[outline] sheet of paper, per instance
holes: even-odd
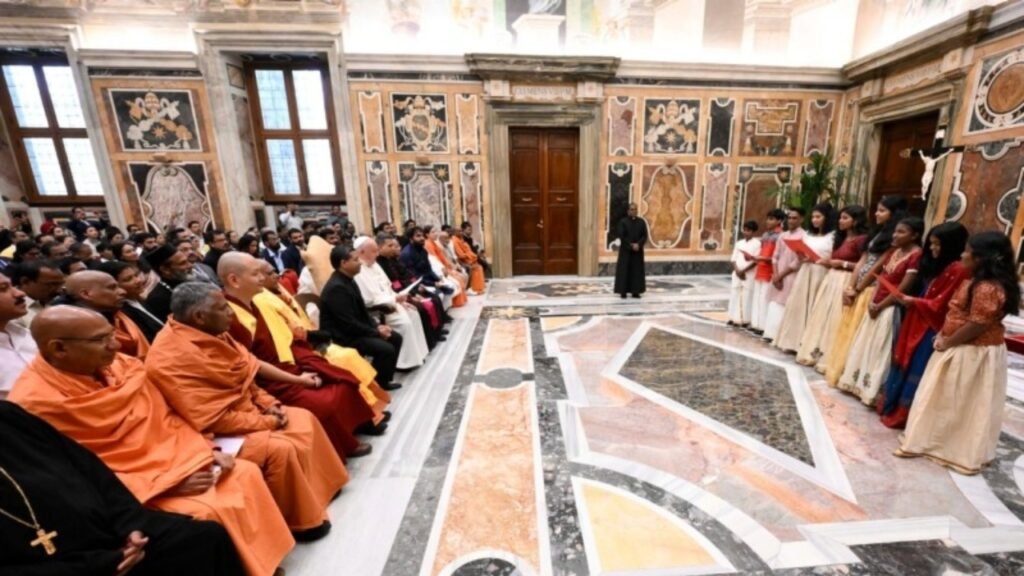
[[[739,250],[739,251],[744,257],[747,261],[752,261],[757,257],[743,250]]]
[[[417,279],[411,284],[407,287],[399,292],[400,295],[404,295],[408,294],[418,286],[420,285],[421,279]]]
[[[223,436],[219,437],[215,437],[213,441],[216,446],[224,453],[232,456],[236,456],[240,450],[245,439],[243,436]]]
[[[820,256],[811,248],[805,244],[801,238],[789,239],[791,238],[787,238],[783,240],[790,249],[799,254],[803,254],[812,263],[820,260]]]

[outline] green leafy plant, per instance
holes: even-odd
[[[848,170],[846,166],[836,164],[832,149],[828,148],[824,153],[813,153],[810,157],[810,162],[804,166],[797,187],[787,182],[766,191],[769,196],[780,199],[780,206],[800,206],[806,214],[805,225],[809,225],[812,208],[820,202],[829,202],[837,209],[848,203],[848,193],[846,189]]]

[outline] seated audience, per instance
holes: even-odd
[[[209,283],[189,282],[176,287],[171,305],[173,315],[155,339],[146,360],[146,373],[177,413],[196,429],[206,434],[244,437],[238,457],[258,465],[288,525],[301,542],[324,537],[331,530],[325,508],[349,478],[348,474],[319,422],[305,409],[284,406],[256,384],[257,375],[272,380],[289,380],[291,376],[260,361],[227,333],[232,321],[232,309],[221,291]]]
[[[261,257],[273,266],[278,273],[282,274],[285,269],[283,258],[283,254],[286,248],[280,241],[280,238],[274,230],[270,229],[265,229],[261,235],[264,247],[261,252]]]
[[[450,242],[454,248],[454,252],[458,262],[469,271],[470,277],[470,287],[473,292],[478,293],[483,293],[486,289],[485,269],[480,259],[470,245],[465,239],[465,229],[457,228],[450,229]]]
[[[241,252],[224,254],[219,265],[219,272],[225,295],[234,313],[228,334],[261,361],[264,369],[257,376],[257,383],[284,404],[307,409],[317,417],[341,458],[366,456],[373,447],[357,440],[353,434],[368,425],[373,433],[382,433],[387,426],[373,427],[373,412],[360,395],[358,379],[350,372],[332,365],[314,351],[304,340],[296,338],[285,320],[262,299],[254,302],[254,298],[265,290],[261,261]]]
[[[120,353],[144,360],[150,346],[150,341],[136,324],[121,310],[124,306],[125,294],[113,276],[102,271],[88,270],[71,275],[67,278],[64,295],[58,299],[57,303],[82,307],[97,312],[114,326]]]
[[[289,241],[289,244],[280,257],[285,268],[291,270],[300,275],[305,265],[302,256],[302,252],[306,246],[306,239],[304,234],[301,229],[292,228],[288,230],[287,236]]]
[[[205,236],[207,248],[209,248],[202,262],[211,269],[217,271],[218,262],[222,255],[232,250],[232,246],[226,232],[218,229],[214,229],[207,232]]]
[[[153,341],[159,331],[164,326],[164,321],[158,318],[146,309],[144,303],[143,291],[145,286],[145,278],[136,266],[128,263],[115,261],[101,264],[96,269],[112,276],[125,294],[121,312],[130,319],[141,331],[149,343]]]
[[[370,316],[360,290],[354,279],[361,269],[361,263],[356,253],[347,246],[336,246],[330,253],[331,264],[335,271],[322,290],[320,324],[334,342],[344,346],[354,348],[364,355],[369,356],[378,375],[378,381],[384,390],[397,390],[401,385],[393,382],[398,357],[403,344],[402,336],[385,324],[380,324]]]
[[[165,321],[170,313],[170,303],[173,289],[184,282],[189,281],[192,270],[192,265],[186,255],[173,247],[165,245],[149,253],[144,257],[150,266],[158,275],[159,281],[146,298],[145,306],[158,320]]]
[[[466,289],[468,282],[468,275],[462,272],[460,268],[449,260],[438,242],[440,231],[433,226],[428,225],[423,227],[424,246],[430,257],[432,267],[436,275],[444,278],[447,283],[455,288],[451,302],[452,307],[462,307],[467,301]]]
[[[0,516],[0,565],[5,573],[24,575],[144,574],[154,576],[175,576],[186,573],[195,576],[242,576],[244,571],[229,534],[216,521],[191,519],[185,516],[144,508],[112,471],[94,454],[11,402],[0,402],[0,435],[7,441],[0,457],[0,470],[4,471],[6,486],[0,483],[0,499],[29,505],[38,529]]]
[[[425,287],[440,291],[445,309],[452,305],[452,298],[458,288],[457,284],[445,278],[439,262],[437,269],[431,261],[431,255],[425,247],[426,239],[422,230],[414,226],[408,231],[409,237],[407,243],[400,253],[399,259],[402,265],[416,276]]]
[[[402,336],[402,344],[397,363],[397,370],[410,370],[422,365],[429,354],[429,350],[420,317],[412,304],[408,303],[408,295],[396,295],[386,274],[376,261],[379,252],[375,241],[368,237],[360,237],[355,243],[355,250],[361,263],[360,271],[354,278],[368,309],[382,318],[381,322],[389,326]]]
[[[248,574],[272,574],[294,543],[261,477],[258,467],[215,450],[211,443],[170,409],[158,390],[148,381],[141,361],[119,353],[112,326],[99,313],[71,306],[55,306],[40,313],[32,325],[32,335],[41,351],[17,381],[9,398],[98,456],[140,502],[151,508],[218,522],[229,532]]]
[[[179,252],[185,255],[188,261],[192,266],[189,280],[200,281],[210,283],[220,287],[220,282],[214,269],[201,260],[199,254],[195,249],[195,244],[193,238],[185,236],[180,236],[171,243]]]
[[[417,308],[420,314],[422,323],[428,338],[428,345],[433,346],[438,342],[444,341],[448,331],[442,326],[452,320],[445,311],[441,297],[435,291],[420,283],[409,291],[411,301]],[[378,234],[376,239],[379,249],[377,261],[388,277],[395,291],[402,291],[407,289],[418,280],[402,263],[399,257],[401,250],[400,244],[394,236],[386,233]]]

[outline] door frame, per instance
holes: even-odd
[[[578,163],[577,274],[581,276],[596,276],[598,272],[597,244],[591,231],[596,230],[599,219],[599,152],[601,103],[545,104],[501,102],[492,102],[486,105],[485,122],[489,133],[488,150],[491,166],[489,173],[493,251],[491,255],[494,277],[512,277],[511,210],[509,157],[509,128],[513,126],[545,128],[579,128]]]

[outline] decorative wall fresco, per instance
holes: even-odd
[[[645,115],[643,152],[649,154],[695,154],[697,150],[701,103],[699,99],[678,99],[648,98],[644,100]]]
[[[962,223],[973,233],[990,230],[999,230],[1009,234],[1016,218],[1021,194],[1024,189],[1024,138],[1008,139],[967,147],[959,161],[953,187],[956,192],[947,204],[947,217]]]
[[[608,142],[608,154],[614,156],[631,156],[634,149],[637,99],[633,97],[610,97],[608,101],[607,126]]]
[[[388,163],[380,161],[366,161],[366,179],[372,226],[375,227],[384,222],[392,222],[392,212],[390,178]]]
[[[207,180],[206,165],[201,162],[193,163],[161,164],[146,162],[128,162],[127,168],[133,186],[143,210],[145,221],[151,231],[162,231],[170,225],[185,227],[189,222],[198,221],[204,230],[213,224],[213,217],[206,188]]]
[[[376,91],[372,92],[357,92],[358,111],[362,138],[361,137],[363,151],[367,153],[381,153],[386,152],[385,133],[382,97],[381,93]]]
[[[708,121],[707,156],[730,156],[732,148],[733,127],[736,104],[735,99],[726,97],[710,99],[710,111]]]
[[[192,91],[188,90],[158,90],[112,89],[108,92],[110,106],[117,123],[122,151],[145,152],[170,150],[179,151],[203,151],[194,110]]]
[[[696,164],[676,165],[643,165],[642,170],[642,185],[643,193],[639,206],[639,214],[647,222],[649,230],[649,243],[657,249],[684,248],[689,247],[690,241],[689,237],[692,226],[694,187]]]
[[[724,248],[726,244],[725,223],[727,203],[729,195],[729,188],[730,166],[726,164],[706,164],[705,169],[702,199],[700,245],[705,251],[714,251]]]
[[[634,168],[632,164],[626,163],[610,163],[607,167],[607,179],[606,212],[604,242],[605,249],[609,251],[617,251],[618,241],[616,227],[619,221],[627,215],[628,207],[631,200],[634,174]]]
[[[797,100],[765,99],[744,101],[741,156],[795,156],[797,135],[796,127],[800,116],[801,101]]]
[[[1024,126],[1024,47],[1019,47],[1013,50],[987,58],[982,62],[972,102],[968,133],[972,133],[1009,128],[1016,126]]]
[[[451,166],[447,163],[435,163],[424,165],[403,162],[398,164],[399,178],[399,203],[403,220],[413,219],[422,224],[440,225],[452,222]]]
[[[460,176],[462,207],[462,220],[470,223],[473,227],[473,240],[481,247],[485,247],[485,237],[483,211],[483,176],[481,172],[481,166],[479,162],[460,162]],[[461,222],[452,222],[452,225],[461,225]]]
[[[738,237],[740,223],[752,219],[762,223],[768,211],[779,206],[779,198],[770,194],[771,190],[783,184],[788,183],[792,179],[793,165],[781,165],[767,164],[755,165],[745,164],[739,166],[737,180],[738,188],[734,204],[732,233],[734,240]]]
[[[447,94],[421,94],[391,93],[391,100],[396,151],[442,153],[448,151],[448,133]]]
[[[457,148],[459,154],[480,154],[479,131],[479,97],[475,94],[458,94],[455,99],[457,119]]]
[[[817,153],[824,153],[828,145],[832,131],[833,117],[836,106],[835,101],[827,100],[816,100],[808,103],[803,153],[805,157]]]

